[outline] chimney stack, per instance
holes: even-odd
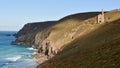
[[[102,22],[105,22],[104,13],[104,9],[102,9]]]

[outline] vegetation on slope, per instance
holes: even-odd
[[[51,45],[57,47],[58,49],[62,47],[63,45],[68,43],[72,41],[74,39],[80,34],[78,34],[79,32],[82,36],[83,33],[85,33],[87,34],[92,28],[92,25],[91,24],[85,25],[83,22],[83,21],[88,19],[91,18],[93,18],[86,22],[86,23],[90,21],[94,21],[95,24],[96,22],[96,17],[94,17],[100,13],[98,12],[88,12],[86,13],[81,13],[68,16],[59,20],[56,25],[53,26],[43,31],[38,33],[36,36],[35,44],[39,45],[40,47],[43,40],[48,40],[51,41]],[[84,27],[87,26],[86,30],[84,30]],[[49,36],[48,34],[49,31]],[[91,29],[89,29],[90,27]],[[88,29],[89,31],[87,31]],[[44,36],[44,39],[43,38]]]
[[[120,12],[118,11],[113,11],[105,14],[108,19],[109,17],[109,21],[105,24],[98,25],[94,24],[92,24],[93,22],[91,21],[90,23],[86,23],[86,21],[91,20],[92,20],[92,18],[84,21],[82,22],[85,23],[86,27],[83,29],[87,28],[87,25],[92,25],[92,27],[95,27],[93,31],[92,29],[89,33],[83,35],[76,38],[71,42],[63,45],[66,46],[63,50],[50,60],[49,61],[42,64],[37,67],[40,68],[119,68],[120,66],[120,58],[119,60],[120,52],[120,20]]]
[[[105,26],[103,26],[95,31],[89,34],[82,39],[81,38],[76,40],[68,45],[69,46],[65,48],[61,53],[56,56],[53,60],[55,60],[56,64],[54,67],[61,68],[61,67],[64,68],[74,68],[72,67],[79,68],[88,68],[86,67],[94,68],[92,67],[99,68],[119,68],[120,64],[120,58],[119,60],[120,52],[120,30],[119,32],[120,26],[119,28],[120,24],[120,20],[116,21],[108,25],[108,24]]]

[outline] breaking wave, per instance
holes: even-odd
[[[26,49],[31,50],[37,51],[36,50],[38,49],[35,49],[31,47]]]
[[[22,57],[20,56],[14,56],[16,57],[12,57],[6,58],[6,60],[14,62],[20,59]]]

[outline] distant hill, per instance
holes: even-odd
[[[16,44],[21,45],[19,44],[24,45],[33,45],[35,41],[35,37],[37,33],[47,28],[56,24],[56,21],[48,21],[44,22],[37,22],[29,23],[25,24],[23,28],[19,31],[18,31],[16,35],[15,35],[17,39],[16,40],[12,42],[12,44]]]

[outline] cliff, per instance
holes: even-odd
[[[17,33],[16,35],[15,35],[17,39],[16,40],[12,42],[12,44],[25,45],[33,45],[35,41],[35,37],[38,32],[40,32],[45,29],[56,24],[56,21],[47,21],[45,22],[36,22],[25,24],[23,28],[18,32]]]

